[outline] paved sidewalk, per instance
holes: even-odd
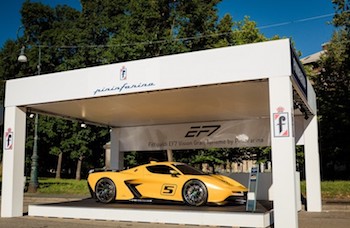
[[[24,217],[12,218],[0,218],[0,228],[59,228],[63,227],[86,228],[93,228],[100,227],[107,228],[111,227],[118,228],[161,228],[194,227],[213,227],[211,226],[201,226],[179,225],[169,224],[147,223],[128,222],[106,221],[87,220],[73,219],[53,218],[34,217],[28,216],[22,216]],[[346,201],[326,201],[323,206],[323,212],[319,213],[312,213],[303,211],[299,212],[299,228],[350,228],[350,202]],[[77,200],[85,197],[83,196],[79,197],[75,196],[69,196],[64,198],[61,196],[49,196],[26,195],[24,199],[24,212],[27,213],[28,208],[28,204],[36,204],[61,202]]]

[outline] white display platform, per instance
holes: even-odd
[[[158,223],[190,225],[228,226],[239,227],[269,227],[273,222],[273,210],[262,213],[242,212],[233,212],[193,210],[172,210],[150,209],[129,209],[101,208],[61,206],[51,205],[29,205],[28,210],[28,216],[34,216],[82,219],[101,220],[106,220],[130,222],[141,222]]]

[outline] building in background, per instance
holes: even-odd
[[[320,51],[305,57],[300,59],[301,63],[305,66],[309,67],[309,68],[311,71],[312,75],[319,75],[321,71],[321,68],[320,63],[322,55],[323,55],[326,53],[327,47],[329,43],[328,42],[323,44],[322,45],[322,50]]]

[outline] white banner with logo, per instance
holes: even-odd
[[[196,123],[180,124],[134,127],[120,128],[119,140],[120,146],[120,151],[138,151],[155,150],[178,149],[193,149],[216,148],[252,147],[266,146],[270,146],[270,128],[269,119],[254,119],[252,120],[244,120]]]

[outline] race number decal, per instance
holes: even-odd
[[[161,191],[161,195],[166,195],[171,196],[175,194],[176,188],[177,186],[173,184],[164,184],[162,187]]]

